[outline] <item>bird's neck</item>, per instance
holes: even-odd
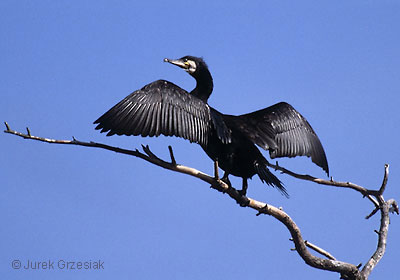
[[[204,71],[193,77],[196,79],[196,87],[191,92],[193,95],[206,102],[211,94],[213,89],[213,80],[211,75],[209,71]]]

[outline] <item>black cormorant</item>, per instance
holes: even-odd
[[[324,150],[316,134],[306,119],[289,104],[281,102],[261,110],[246,114],[237,116],[223,114],[208,105],[207,101],[213,90],[213,80],[206,64],[202,58],[186,56],[179,59],[164,59],[164,61],[180,67],[196,79],[196,87],[189,93],[173,83],[163,80],[155,81],[132,93],[122,100],[94,122],[102,132],[108,132],[106,136],[115,135],[125,135],[158,136],[162,134],[166,136],[177,136],[199,144],[211,159],[218,162],[221,169],[225,171],[222,179],[229,184],[228,174],[243,178],[241,194],[245,196],[247,188],[247,179],[257,174],[261,181],[278,188],[283,194],[287,196],[286,190],[279,179],[270,172],[266,165],[267,161],[256,146],[268,150],[271,158],[303,156],[311,157],[312,161],[319,166],[329,174],[328,164]]]

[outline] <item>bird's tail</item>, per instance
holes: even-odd
[[[255,162],[254,165],[256,171],[261,181],[273,187],[276,187],[282,194],[288,198],[289,196],[286,189],[285,188],[280,180],[274,175],[273,175],[264,163]]]

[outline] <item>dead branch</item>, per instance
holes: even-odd
[[[299,174],[291,171],[283,167],[279,166],[278,162],[275,164],[267,163],[268,166],[276,170],[282,171],[281,173],[289,175],[298,179],[310,181],[318,184],[337,187],[349,188],[354,190],[360,193],[365,196],[377,207],[379,207],[379,203],[375,199],[373,196],[377,194],[377,191],[367,189],[363,187],[356,184],[350,182],[346,182],[334,181],[332,177],[328,180],[323,179],[304,174]]]
[[[348,182],[342,182],[317,178],[309,175],[297,174],[278,165],[268,164],[269,166],[286,174],[302,180],[305,180],[324,185],[339,187],[349,188],[359,192],[364,196],[368,197],[370,201],[374,204],[375,208],[367,217],[368,218],[380,211],[381,215],[380,229],[378,232],[378,243],[377,248],[364,267],[360,270],[361,265],[357,266],[352,264],[336,260],[329,252],[303,239],[299,228],[286,212],[281,209],[273,206],[242,195],[234,187],[229,187],[226,183],[219,179],[218,170],[218,163],[215,161],[214,170],[214,177],[193,168],[178,164],[176,162],[172,147],[168,146],[169,150],[171,162],[164,161],[151,152],[150,147],[142,145],[143,153],[138,150],[129,150],[94,142],[87,142],[79,141],[74,138],[71,140],[59,140],[34,136],[27,127],[27,134],[10,129],[9,125],[5,122],[6,129],[4,132],[28,139],[40,141],[53,144],[63,144],[99,148],[137,157],[160,167],[192,176],[202,180],[210,184],[212,188],[227,194],[239,204],[243,206],[249,207],[257,211],[257,215],[264,214],[272,216],[286,226],[292,236],[291,240],[295,243],[295,249],[307,264],[313,267],[321,269],[340,273],[342,279],[368,279],[368,276],[383,256],[386,249],[386,243],[389,224],[389,213],[393,212],[399,214],[399,208],[397,202],[392,199],[385,201],[383,197],[383,193],[387,185],[389,170],[389,165],[385,164],[385,171],[382,185],[378,191],[370,190],[358,185]],[[318,257],[311,254],[307,247],[323,255],[325,258]]]
[[[390,221],[389,220],[389,215],[390,201],[382,201],[380,211],[381,213],[380,228],[378,232],[378,244],[376,250],[361,271],[365,278],[363,279],[368,279],[369,274],[371,273],[373,269],[381,259],[385,253],[388,230]]]
[[[305,245],[309,248],[322,255],[326,257],[331,260],[336,260],[336,258],[331,254],[325,250],[310,242],[306,240],[305,241]],[[290,238],[290,241],[293,241],[293,238]],[[292,249],[295,250],[297,249]]]

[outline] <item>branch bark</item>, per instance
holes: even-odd
[[[366,264],[361,270],[359,266],[337,260],[327,251],[303,239],[300,229],[287,213],[276,207],[260,201],[241,195],[237,189],[229,186],[219,178],[218,171],[218,163],[216,162],[214,168],[214,176],[209,175],[196,169],[182,165],[176,163],[172,148],[169,145],[170,162],[161,159],[151,152],[150,147],[142,145],[143,153],[138,150],[129,150],[100,143],[79,141],[74,138],[71,140],[59,140],[48,138],[33,136],[27,127],[27,133],[23,133],[10,129],[9,125],[5,121],[6,129],[4,132],[18,136],[27,139],[45,142],[52,144],[61,144],[83,146],[104,149],[118,153],[134,156],[163,168],[195,177],[210,184],[212,188],[227,194],[240,205],[251,208],[257,211],[257,215],[265,214],[273,217],[286,226],[292,236],[291,240],[295,243],[295,249],[304,261],[309,265],[316,268],[340,273],[342,279],[349,279],[362,280],[367,279],[370,273],[381,259],[386,249],[386,243],[389,225],[389,213],[392,212],[399,214],[399,208],[397,203],[394,199],[384,200],[383,193],[387,185],[389,170],[389,165],[385,164],[385,171],[382,185],[378,191],[370,190],[358,185],[348,182],[341,182],[332,180],[326,180],[303,174],[298,174],[276,164],[268,164],[269,166],[286,174],[302,180],[305,180],[324,185],[338,187],[349,188],[358,192],[367,197],[374,204],[375,208],[367,218],[368,218],[380,211],[381,215],[381,220],[377,248]],[[315,251],[326,258],[314,256],[307,248],[307,247]]]

